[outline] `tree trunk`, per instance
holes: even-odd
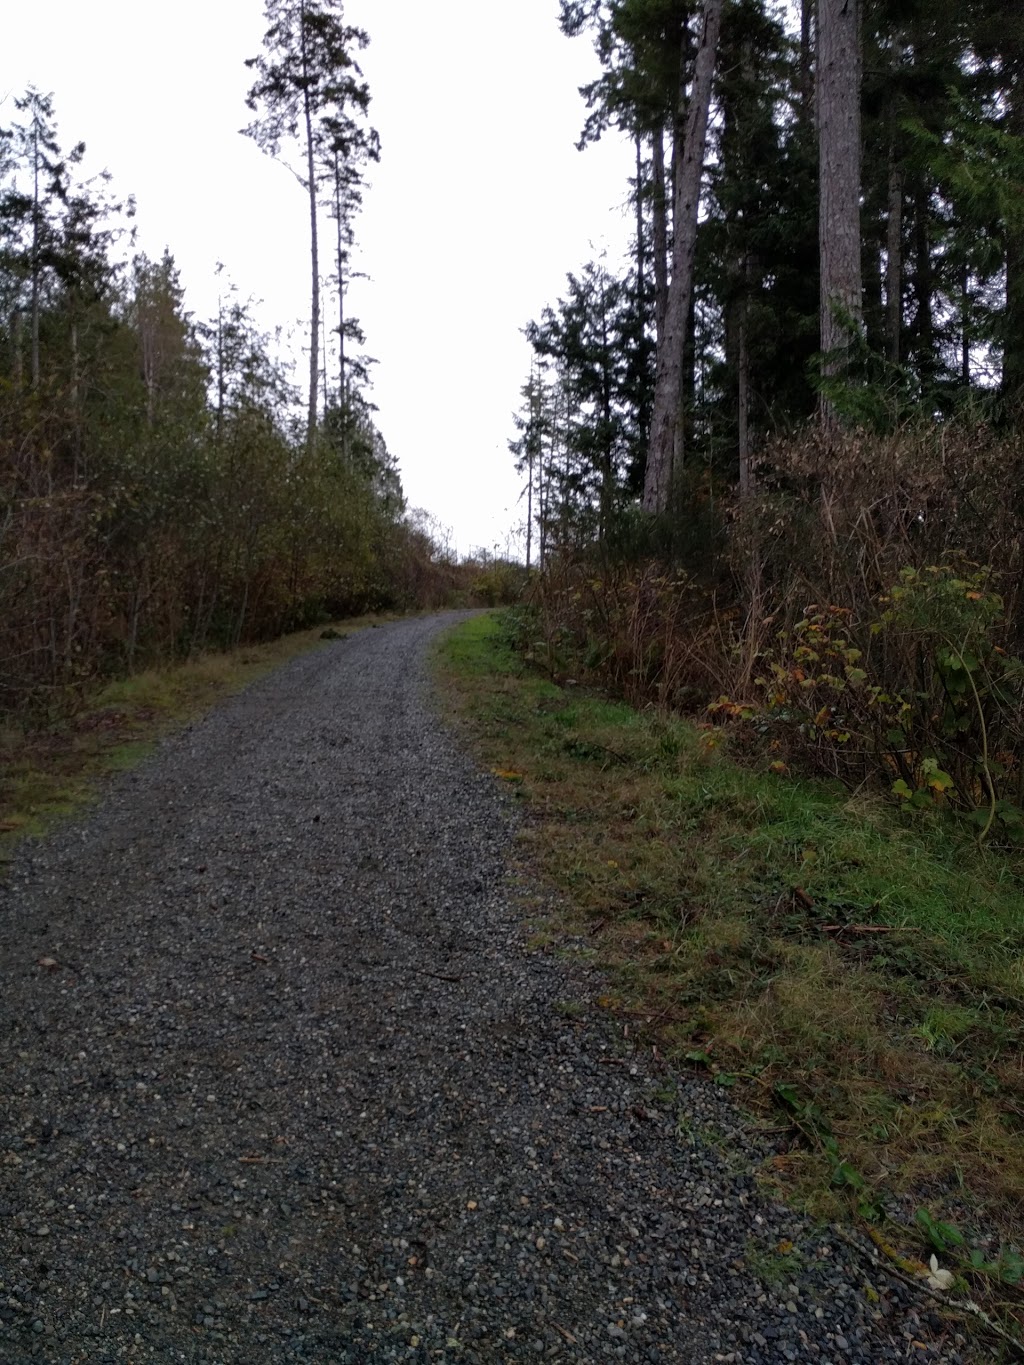
[[[334,159],[335,193],[335,211],[337,230],[337,264],[339,327],[339,405],[341,412],[342,461],[348,462],[347,380],[346,375],[344,274],[344,253],[341,182],[341,171],[338,152],[335,148]]]
[[[13,381],[15,392],[20,392],[24,383],[23,363],[24,312],[22,308],[16,306],[11,312],[11,331],[13,351],[12,366]]]
[[[37,390],[40,380],[40,351],[41,237],[41,207],[40,203],[39,168],[40,159],[38,121],[33,126],[34,149],[33,158],[33,217],[31,275],[31,388]]]
[[[643,168],[642,141],[638,132],[634,138],[636,181],[635,206],[637,290],[638,310],[642,316],[646,268],[645,239],[643,205]]]
[[[903,172],[897,161],[895,147],[891,145],[889,155],[888,201],[886,251],[887,255],[886,276],[886,352],[889,360],[895,364],[899,363],[901,356],[902,300]]]
[[[935,372],[935,356],[933,310],[934,276],[929,229],[929,218],[931,206],[929,187],[922,182],[915,197],[914,245],[915,249],[914,294],[916,306],[915,326],[916,338],[916,360],[920,378],[926,383],[931,381]]]
[[[304,5],[300,12],[302,63],[304,81],[303,106],[306,144],[308,186],[310,213],[311,287],[310,352],[310,379],[306,442],[307,454],[312,455],[315,441],[317,413],[317,396],[319,361],[320,309],[317,203],[311,102],[307,77],[308,61]]]
[[[961,269],[961,383],[965,391],[970,389],[971,381],[971,348],[970,344],[971,316],[970,270],[966,262]]]
[[[69,399],[72,433],[73,459],[73,485],[78,486],[81,475],[82,458],[83,454],[82,443],[81,400],[81,364],[78,320],[72,320],[70,327],[70,374]]]
[[[737,373],[737,415],[739,493],[741,498],[749,497],[752,487],[749,432],[750,386],[749,303],[751,272],[751,259],[748,254],[744,259],[742,270],[743,290],[739,306]]]
[[[694,265],[700,191],[706,145],[708,120],[723,4],[723,0],[705,0],[701,33],[680,153],[675,159],[676,173],[673,218],[674,230],[672,276],[668,292],[663,334],[658,350],[654,408],[643,498],[644,511],[657,514],[666,511],[675,467],[682,457],[681,405],[683,354],[688,317],[692,306]]]
[[[652,136],[652,149],[654,184],[652,211],[655,293],[655,317],[657,346],[660,351],[662,345],[668,290],[668,237],[666,175],[664,149],[664,130],[659,127]]]
[[[884,353],[886,344],[886,311],[883,300],[883,257],[887,226],[880,213],[872,212],[868,215],[862,214],[863,231],[862,256],[862,288],[863,332],[870,350],[880,354]]]
[[[217,342],[217,397],[215,435],[216,448],[219,452],[222,448],[223,440],[225,400],[226,390],[223,328],[223,306],[221,297],[218,296]]]
[[[801,0],[801,20],[799,70],[798,76],[801,111],[806,124],[810,125],[813,118],[814,98],[812,35],[815,16],[815,0]]]
[[[1024,409],[1024,227],[1018,214],[1015,219],[1006,222],[1006,300],[1003,365],[1003,396],[1010,409],[1019,416]],[[1024,61],[1018,66],[1017,81],[1009,96],[1009,128],[1017,137],[1024,138]]]
[[[608,334],[606,295],[602,294],[601,339],[601,405],[603,432],[601,462],[601,478],[599,524],[599,542],[603,544],[609,535],[613,504],[614,484],[614,454],[612,429],[610,355],[610,346]]]
[[[817,102],[820,186],[819,191],[820,300],[821,347],[825,357],[824,374],[840,377],[846,369],[850,326],[859,326],[862,315],[860,205],[860,177],[861,155],[860,112],[861,65],[858,0],[819,0],[817,11]],[[822,416],[827,426],[836,420],[828,402],[822,403]]]

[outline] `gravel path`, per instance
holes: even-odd
[[[495,779],[477,773],[432,711],[424,655],[451,615],[369,630],[288,665],[168,742],[139,772],[120,780],[90,817],[22,850],[0,893],[0,1361],[107,1362],[508,1362],[952,1362],[978,1358],[904,1287],[880,1280],[842,1243],[764,1200],[752,1180],[754,1153],[721,1092],[684,1076],[673,1101],[610,1024],[573,1017],[563,1004],[594,989],[582,968],[527,951],[506,875],[515,817]]]

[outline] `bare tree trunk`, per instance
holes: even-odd
[[[934,275],[929,228],[929,218],[931,206],[929,186],[921,183],[915,196],[914,211],[915,215],[914,232],[915,265],[913,285],[916,308],[915,322],[917,363],[920,376],[925,381],[931,380],[935,371],[934,325],[933,316],[934,292]]]
[[[812,37],[815,16],[815,0],[801,0],[801,23],[799,69],[799,87],[801,108],[805,120],[809,123],[813,117],[814,97]]]
[[[158,371],[160,367],[160,342],[156,300],[151,283],[148,279],[138,290],[136,301],[137,323],[141,353],[142,376],[146,392],[146,416],[147,426],[152,428],[155,422],[155,409]]]
[[[603,432],[601,459],[601,485],[599,493],[599,543],[603,544],[609,535],[613,506],[614,478],[614,454],[612,442],[610,352],[608,332],[606,294],[602,293],[601,340],[601,377],[602,394],[601,405]]]
[[[310,365],[309,400],[306,439],[307,454],[312,455],[315,441],[317,413],[317,396],[319,365],[320,306],[319,285],[319,256],[317,202],[311,103],[307,78],[308,68],[305,10],[303,5],[300,12],[301,32],[302,64],[304,80],[303,99],[310,220],[311,278]]]
[[[527,510],[526,566],[528,574],[532,566],[533,501],[534,467],[534,459],[532,441],[528,445],[527,461],[528,465]]]
[[[820,299],[821,349],[825,356],[825,374],[841,375],[847,366],[844,354],[849,350],[849,327],[859,325],[862,315],[860,207],[861,151],[860,114],[861,61],[858,0],[817,0],[817,102],[820,187],[819,191]],[[827,426],[835,422],[835,415],[828,403],[822,402],[822,417]]]
[[[1006,262],[1006,317],[1002,380],[1004,396],[1015,409],[1024,405],[1024,242],[1014,229],[1007,234]]]
[[[749,297],[749,288],[751,260],[748,254],[743,261],[743,292],[740,303],[737,368],[738,379],[737,392],[738,465],[740,498],[746,498],[750,494],[752,487],[750,460],[749,422],[750,396]]]
[[[1018,414],[1024,407],[1024,233],[1018,221],[1006,223],[1006,302],[1002,386],[1004,398]],[[1016,136],[1024,138],[1024,71],[1019,71],[1017,82],[1009,97],[1009,128]]]
[[[71,364],[69,393],[72,427],[73,453],[73,482],[77,487],[81,474],[82,452],[82,433],[80,391],[81,386],[79,331],[77,321],[71,321],[70,338]]]
[[[11,315],[11,330],[13,349],[13,358],[12,367],[14,388],[16,392],[20,392],[24,384],[23,361],[24,314],[21,308],[15,307]]]
[[[322,375],[324,412],[326,412],[328,404],[328,333],[326,317],[323,320],[321,329],[322,337],[322,354],[323,360]]]
[[[344,273],[345,258],[344,251],[341,181],[341,172],[338,149],[334,151],[335,200],[337,267],[339,323],[338,327],[339,345],[339,405],[341,412],[341,426],[342,458],[347,464],[348,460],[347,377],[346,372]]]
[[[662,347],[668,291],[668,237],[666,176],[664,146],[664,131],[660,127],[652,134],[652,150],[654,185],[652,209],[655,291],[655,318],[657,347],[659,351]]]
[[[971,312],[970,273],[967,263],[962,266],[961,273],[961,382],[965,389],[969,389],[971,382],[970,316]]]
[[[217,380],[216,435],[216,446],[218,450],[222,449],[226,387],[223,330],[223,305],[220,295],[218,301],[217,344]]]
[[[636,179],[635,208],[637,285],[637,299],[642,305],[646,272],[646,260],[643,203],[643,162],[641,137],[638,132],[634,138]]]
[[[538,569],[542,574],[545,568],[547,545],[547,527],[549,488],[544,458],[543,439],[541,439],[538,455]],[[552,435],[551,455],[554,455],[554,439]]]
[[[41,217],[39,177],[39,143],[38,125],[36,121],[33,134],[34,140],[33,222],[31,272],[31,386],[33,390],[38,388],[40,380],[40,275]]]
[[[899,363],[901,356],[902,296],[903,172],[896,159],[895,147],[891,145],[889,155],[888,202],[887,222],[886,309],[887,357],[894,363]]]
[[[707,129],[723,4],[723,0],[705,0],[693,82],[680,152],[675,158],[676,172],[673,220],[674,239],[671,283],[669,287],[662,344],[658,347],[657,369],[651,437],[642,505],[648,513],[663,513],[667,508],[674,469],[682,457],[681,409],[683,352],[693,293],[693,278],[700,192],[707,136]]]

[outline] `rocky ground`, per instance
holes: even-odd
[[[583,969],[528,949],[506,875],[515,816],[495,779],[479,773],[435,712],[424,659],[449,615],[369,630],[290,664],[174,738],[82,820],[23,848],[0,888],[0,1361],[105,1362],[504,1362],[948,1362],[989,1360],[911,1288],[878,1275],[850,1246],[764,1199],[752,1178],[758,1156],[724,1094],[686,1075],[671,1085],[592,1012],[567,1007],[595,989]]]

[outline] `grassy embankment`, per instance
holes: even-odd
[[[94,797],[106,775],[132,767],[148,754],[161,736],[203,714],[215,703],[292,658],[311,649],[331,646],[321,640],[323,625],[270,642],[202,656],[179,665],[139,673],[111,683],[84,700],[73,716],[45,729],[27,729],[0,720],[0,865],[9,859],[12,844],[23,835],[39,833],[50,822],[70,814]],[[370,615],[334,623],[331,628],[342,635],[394,618]]]
[[[527,862],[558,890],[572,933],[586,932],[614,993],[599,1003],[643,1024],[665,1053],[730,1085],[766,1127],[791,1136],[765,1175],[788,1196],[821,1217],[862,1216],[878,1240],[926,1258],[933,1249],[968,1279],[971,1293],[1021,1321],[1020,1236],[1024,1203],[1024,861],[982,851],[943,817],[912,819],[877,799],[743,765],[731,759],[720,732],[555,685],[523,664],[504,641],[499,617],[487,616],[462,626],[443,643],[439,666],[484,762],[511,784],[530,808],[523,834]],[[535,922],[535,944],[556,944],[564,923]]]

